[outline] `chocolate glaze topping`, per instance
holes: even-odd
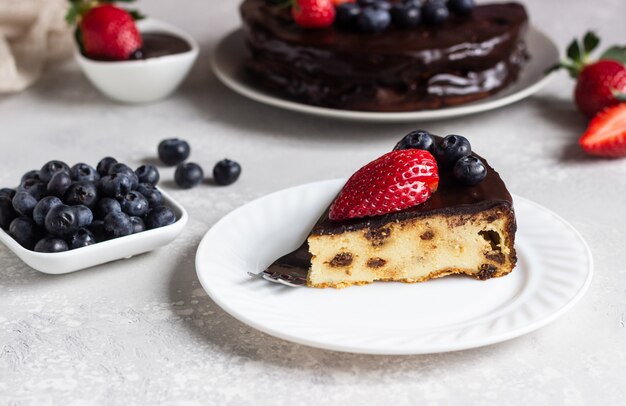
[[[527,16],[523,6],[516,3],[493,4],[477,6],[470,16],[452,16],[444,24],[435,27],[426,25],[410,30],[391,29],[376,35],[342,30],[333,27],[321,30],[301,29],[292,19],[288,10],[261,0],[245,0],[240,8],[251,56],[247,66],[249,72],[263,84],[286,96],[308,103],[338,108],[379,111],[398,111],[429,109],[455,105],[486,97],[500,90],[516,80],[521,66],[528,57],[523,39],[527,24]]]
[[[333,221],[328,218],[328,208],[318,221],[311,231],[310,235],[331,235],[363,229],[375,230],[390,222],[423,217],[438,214],[450,216],[462,214],[472,214],[499,206],[503,206],[513,211],[512,198],[500,176],[488,163],[483,157],[473,154],[481,159],[487,169],[487,176],[480,184],[472,186],[464,186],[456,180],[449,169],[439,168],[440,181],[438,189],[426,202],[402,211],[379,216],[339,221]],[[300,276],[309,269],[311,258],[306,240],[298,249],[278,259],[270,266],[266,272],[284,274],[296,274]],[[437,136],[437,142],[442,140]]]

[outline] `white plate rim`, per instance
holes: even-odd
[[[529,97],[543,88],[554,78],[556,72],[551,72],[527,86],[504,96],[501,95],[520,84],[514,84],[508,89],[504,89],[499,93],[478,101],[458,106],[432,110],[424,110],[408,112],[372,112],[336,109],[316,106],[289,100],[273,94],[261,88],[257,87],[238,77],[238,73],[234,72],[228,61],[228,42],[236,40],[243,44],[242,38],[234,38],[243,36],[243,28],[238,28],[223,36],[213,50],[210,61],[213,72],[222,83],[235,92],[245,97],[260,103],[287,110],[311,115],[345,120],[369,122],[392,122],[429,121],[462,116],[484,112],[506,106]],[[531,25],[526,36],[536,36],[549,48],[555,59],[549,63],[558,63],[559,53],[558,46],[542,31]],[[528,49],[532,59],[533,49]],[[529,69],[527,64],[524,69]],[[546,63],[546,69],[550,68]]]
[[[571,309],[586,293],[592,281],[594,270],[594,263],[591,251],[587,243],[578,230],[562,217],[553,211],[533,201],[517,195],[513,195],[514,201],[522,201],[550,215],[565,226],[582,245],[589,263],[585,280],[576,294],[557,310],[533,323],[504,333],[493,335],[486,339],[481,339],[471,342],[466,341],[457,345],[430,346],[427,350],[423,351],[413,349],[409,350],[380,348],[376,349],[369,348],[365,349],[337,344],[321,343],[317,341],[296,336],[268,327],[261,323],[240,313],[212,289],[211,284],[202,268],[202,255],[212,236],[217,224],[223,221],[227,221],[232,216],[236,216],[238,211],[262,199],[268,199],[281,193],[297,191],[299,189],[320,185],[325,183],[329,186],[339,182],[346,182],[345,178],[312,182],[280,190],[261,197],[245,204],[227,214],[209,229],[202,239],[198,247],[195,260],[196,272],[201,285],[214,302],[230,315],[243,323],[272,336],[288,341],[311,347],[341,352],[377,355],[408,355],[429,354],[464,350],[482,347],[502,342],[516,338],[537,330],[554,321]]]

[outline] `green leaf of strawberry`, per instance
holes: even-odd
[[[612,60],[620,62],[626,65],[626,46],[613,46],[606,50],[600,57],[600,59]]]

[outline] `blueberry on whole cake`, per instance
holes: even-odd
[[[528,56],[524,39],[529,19],[523,6],[514,2],[474,5],[474,0],[367,0],[349,1],[327,0],[244,0],[240,7],[247,46],[251,54],[245,68],[258,84],[283,96],[305,103],[333,108],[366,111],[408,111],[434,109],[467,103],[493,95],[515,82]]]
[[[312,229],[307,239],[297,250],[278,259],[265,271],[270,274],[288,275],[307,280],[309,287],[333,287],[338,288],[380,281],[420,282],[453,274],[464,274],[482,280],[503,276],[511,272],[516,264],[516,255],[514,246],[516,223],[512,199],[504,183],[498,174],[483,158],[472,152],[470,143],[464,136],[452,135],[443,138],[432,135],[425,131],[415,131],[403,138],[392,151],[359,169],[346,183],[337,197],[325,211]]]

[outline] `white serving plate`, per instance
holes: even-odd
[[[142,60],[120,61],[98,61],[84,57],[77,46],[75,50],[75,58],[85,74],[95,87],[111,99],[125,103],[149,103],[165,98],[175,91],[188,74],[199,54],[199,47],[195,39],[182,30],[164,22],[154,19],[145,19],[136,23],[141,33],[149,33],[153,32],[170,34],[182,38],[190,45],[191,49],[187,52]]]
[[[188,220],[188,214],[184,208],[161,189],[159,189],[163,196],[166,205],[172,208],[178,220],[171,225],[94,244],[90,246],[58,253],[40,253],[26,249],[20,245],[8,234],[0,228],[0,241],[4,244],[25,263],[35,270],[48,274],[64,274],[84,269],[120,259],[127,258],[159,248],[168,244],[176,238],[183,230]]]
[[[245,43],[244,32],[239,29],[223,37],[215,49],[212,59],[213,70],[220,81],[236,92],[255,101],[276,107],[312,115],[359,121],[386,122],[430,121],[478,113],[502,107],[521,100],[537,92],[551,80],[553,74],[545,74],[546,70],[559,61],[559,50],[557,45],[545,34],[535,27],[530,27],[527,37],[527,47],[531,58],[523,68],[518,81],[497,94],[481,100],[459,106],[439,109],[407,112],[373,112],[333,109],[306,104],[286,99],[281,95],[267,90],[260,86],[245,73],[244,64],[249,55]]]
[[[514,202],[519,229],[516,235],[516,245],[519,261],[514,271],[507,276],[484,281],[455,276],[414,284],[381,282],[342,289],[291,288],[248,276],[247,272],[260,272],[277,258],[298,247],[322,212],[337,194],[346,180],[332,180],[304,185],[276,192],[244,205],[224,217],[207,232],[197,250],[196,267],[200,282],[211,298],[226,311],[239,320],[266,333],[301,344],[338,351],[374,354],[423,354],[467,349],[496,343],[517,337],[544,326],[569,310],[586,292],[592,277],[593,261],[588,246],[576,230],[558,215],[531,201],[515,196]]]

